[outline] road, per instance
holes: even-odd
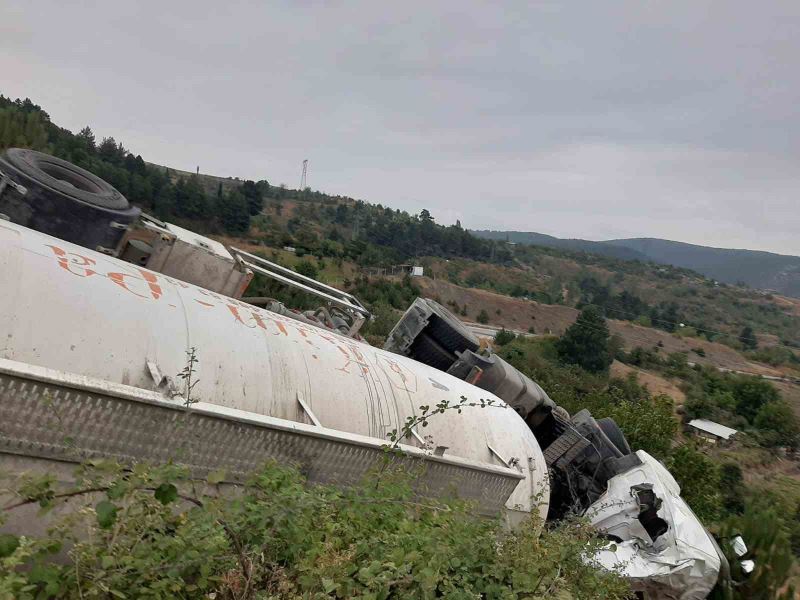
[[[716,366],[717,370],[724,373],[729,373],[754,376],[773,381],[777,381],[799,385],[800,385],[800,379],[789,377],[783,377],[763,374],[731,369],[724,367]],[[690,367],[694,367],[696,363],[690,361],[686,363]]]
[[[461,322],[474,334],[479,337],[485,337],[493,339],[497,332],[501,331],[503,328],[490,325],[480,324],[463,321]],[[530,333],[512,329],[507,329],[505,330],[522,337],[533,337],[536,335]]]

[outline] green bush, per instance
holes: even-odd
[[[720,490],[720,470],[717,464],[691,444],[685,444],[674,450],[667,463],[667,467],[681,488],[681,495],[701,520],[705,522],[716,521],[722,514],[723,501]]]
[[[59,493],[49,477],[26,481],[18,491],[21,504],[38,502],[46,510],[53,507],[64,493],[83,503],[43,539],[0,536],[0,598],[31,600],[35,598],[216,598],[220,599],[293,598],[549,598],[554,597],[623,599],[628,591],[625,581],[591,563],[591,552],[605,543],[584,522],[568,522],[543,530],[534,517],[511,533],[497,520],[477,517],[467,503],[422,500],[410,490],[411,475],[387,470],[361,485],[345,489],[321,485],[309,486],[298,471],[269,464],[251,476],[244,488],[226,493],[215,485],[225,476],[214,472],[206,482],[191,482],[185,470],[172,466],[123,468],[117,464],[97,462],[81,468],[73,487]],[[65,548],[69,561],[58,560],[56,553]],[[80,490],[97,490],[83,498]],[[198,488],[211,490],[204,495],[193,491]]]
[[[361,331],[371,344],[378,347],[382,347],[388,335],[396,324],[402,314],[384,301],[369,305],[374,318],[366,322]]]
[[[497,332],[494,338],[494,343],[499,346],[505,345],[511,342],[517,338],[515,334],[502,328],[501,330]]]
[[[755,502],[742,514],[729,518],[722,524],[719,533],[723,542],[722,547],[731,566],[731,573],[737,584],[727,595],[721,594],[713,596],[714,600],[790,600],[798,597],[795,585],[791,583],[796,566],[788,536],[782,529],[782,519],[776,509],[761,502]],[[755,569],[752,574],[746,575],[741,572],[738,559],[732,551],[729,540],[736,534],[742,535],[748,549],[746,557],[755,561]]]
[[[736,404],[736,412],[752,422],[762,407],[767,404],[772,402],[776,402],[780,397],[778,390],[769,382],[757,377],[740,375],[732,378],[730,381],[730,385]]]
[[[800,358],[791,350],[782,346],[774,346],[770,347],[766,347],[747,353],[747,357],[752,360],[769,364],[773,366],[790,365],[800,365]]]
[[[670,453],[673,440],[677,431],[678,424],[673,415],[674,403],[670,397],[663,395],[652,397],[636,383],[643,395],[641,399],[632,399],[620,397],[618,392],[612,388],[587,396],[583,402],[583,407],[588,408],[596,419],[607,417],[613,418],[623,431],[632,449],[642,449],[660,459],[665,459]]]
[[[754,419],[753,424],[760,431],[760,435],[763,445],[770,447],[783,446],[796,447],[798,443],[798,436],[800,429],[791,407],[783,399],[767,403],[760,408]]]
[[[479,313],[476,318],[476,321],[481,324],[488,324],[489,322],[489,316],[485,309],[481,309]]]
[[[318,275],[318,270],[317,266],[313,263],[307,260],[303,260],[298,263],[295,267],[295,271],[300,274],[308,277],[316,279]]]

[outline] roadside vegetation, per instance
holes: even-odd
[[[53,510],[69,500],[72,509],[67,516],[53,517],[48,535],[40,538],[0,535],[0,600],[31,600],[43,598],[264,599],[337,598],[383,599],[388,598],[475,598],[500,599],[565,597],[609,600],[627,598],[628,586],[620,577],[593,564],[592,551],[604,544],[586,524],[577,519],[546,528],[534,517],[511,532],[499,520],[478,517],[470,505],[456,501],[422,499],[412,491],[413,474],[386,469],[358,486],[347,488],[308,484],[296,468],[267,464],[240,486],[220,485],[226,474],[217,471],[202,481],[192,479],[186,469],[175,465],[155,467],[138,464],[129,469],[113,462],[93,461],[78,468],[70,486],[57,486],[49,476],[4,482],[6,503],[1,519],[30,504],[39,506],[39,520],[55,514]]]
[[[743,432],[762,447],[783,447],[795,449],[800,442],[797,418],[776,387],[767,380],[754,376],[725,373],[711,366],[689,365],[687,354],[679,352],[662,356],[658,348],[648,349],[638,347],[627,353],[618,349],[617,356],[622,362],[678,379],[687,397],[683,410],[687,420],[698,418],[713,420]]]

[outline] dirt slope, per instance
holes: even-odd
[[[676,384],[660,375],[627,365],[615,360],[611,366],[611,376],[623,378],[628,377],[631,373],[635,374],[639,383],[648,389],[651,394],[656,395],[666,395],[671,397],[675,402],[676,407],[682,405],[686,399],[684,392],[678,388]]]
[[[461,317],[472,322],[483,308],[489,314],[489,324],[524,331],[533,326],[534,333],[559,335],[574,322],[579,312],[574,308],[557,305],[550,305],[506,296],[481,289],[460,287],[445,281],[422,277],[414,280],[425,296],[435,299],[446,305],[454,301],[460,308],[466,305],[467,315]],[[624,321],[608,320],[611,333],[619,335],[623,339],[625,348],[629,350],[639,346],[647,348],[658,348],[664,355],[674,352],[688,352],[690,362],[710,365],[721,368],[763,375],[781,376],[781,372],[769,366],[751,361],[730,347],[698,338],[682,338],[664,331],[640,326]],[[698,354],[695,350],[702,350],[705,356]]]

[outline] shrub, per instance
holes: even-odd
[[[479,313],[476,318],[476,321],[481,324],[488,324],[489,322],[489,316],[485,309],[481,309]]]
[[[499,346],[505,345],[511,342],[516,339],[516,335],[508,330],[507,332],[504,328],[497,332],[494,338],[494,343]]]
[[[546,529],[533,517],[513,532],[506,531],[499,520],[477,518],[467,503],[422,500],[410,490],[411,475],[390,470],[360,486],[344,489],[322,485],[309,486],[297,469],[268,465],[256,472],[239,491],[197,494],[186,471],[175,466],[151,467],[140,464],[131,470],[112,463],[96,463],[82,467],[70,492],[74,501],[82,497],[81,490],[100,490],[82,498],[83,507],[73,512],[43,539],[0,536],[0,597],[28,600],[47,597],[160,598],[431,598],[435,597],[548,598],[556,594],[577,598],[626,598],[627,584],[614,573],[600,569],[589,557],[604,544],[584,522],[568,522]],[[24,482],[19,504],[39,502],[46,510],[59,501],[50,476]],[[214,473],[198,487],[213,490],[224,474]],[[66,543],[70,545],[67,564],[55,555]]]
[[[590,400],[593,404],[586,403],[596,419],[607,417],[613,418],[625,434],[626,438],[633,449],[643,449],[657,458],[664,459],[669,455],[678,424],[673,415],[674,405],[670,397],[661,395],[651,398],[647,396],[639,400],[615,398],[613,393],[605,397],[601,396]]]
[[[741,467],[735,463],[725,463],[720,466],[720,487],[723,497],[723,508],[729,514],[741,514],[744,510],[744,481]]]
[[[777,401],[780,397],[778,390],[769,382],[758,377],[746,376],[739,376],[732,379],[731,384],[731,388],[736,404],[736,409],[737,413],[745,417],[748,421],[752,422],[761,408],[768,403]]]
[[[763,362],[773,366],[790,365],[796,365],[800,364],[800,359],[791,349],[780,346],[772,346],[759,349],[748,353],[748,358],[759,362]]]
[[[697,337],[697,331],[694,327],[688,326],[683,326],[685,327],[679,327],[675,332],[676,337]]]
[[[318,267],[311,262],[307,260],[303,260],[298,263],[295,267],[295,271],[300,274],[312,278],[317,278],[318,274]]]
[[[798,434],[800,430],[795,416],[790,406],[784,400],[776,400],[763,405],[758,411],[753,421],[753,425],[760,430],[760,435],[763,445],[770,447],[783,446],[796,447],[798,443]]]
[[[781,526],[783,522],[778,510],[762,503],[758,503],[746,509],[743,515],[732,517],[722,524],[720,534],[721,540],[729,540],[733,535],[740,534],[745,540],[748,550],[748,558],[753,557],[756,569],[748,576],[740,572],[737,556],[730,551],[729,544],[723,544],[723,549],[728,557],[734,579],[739,582],[732,596],[737,600],[789,600],[797,597],[792,575],[796,568],[796,564],[792,555],[790,541]]]
[[[621,361],[631,365],[645,368],[662,366],[663,362],[657,353],[658,348],[656,347],[652,350],[637,346],[628,353],[622,355]]]
[[[755,334],[753,330],[750,326],[745,326],[742,330],[739,335],[738,340],[742,345],[745,349],[753,350],[757,348],[758,344]]]
[[[720,474],[718,465],[692,445],[686,444],[675,449],[667,463],[667,467],[681,488],[681,495],[701,520],[708,522],[718,519],[721,515],[722,498],[720,492]]]

